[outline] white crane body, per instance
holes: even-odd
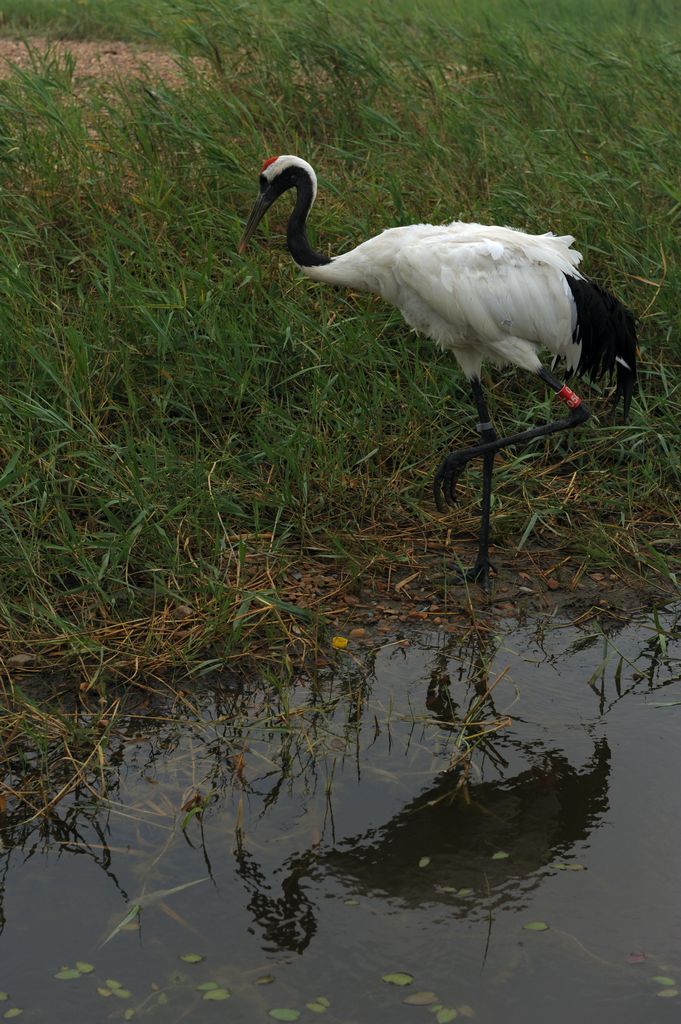
[[[622,396],[626,419],[636,380],[637,339],[633,316],[614,296],[583,276],[579,269],[581,254],[572,248],[573,236],[536,235],[505,227],[456,222],[441,226],[418,224],[388,229],[334,259],[313,250],[306,236],[306,220],[317,193],[317,178],[309,163],[293,155],[269,158],[261,168],[259,193],[243,233],[239,248],[242,253],[266,210],[287,190],[296,188],[296,201],[287,226],[287,246],[302,272],[317,282],[375,293],[399,309],[408,325],[454,355],[469,380],[480,423],[481,444],[448,454],[434,477],[434,495],[438,508],[454,503],[457,480],[469,460],[480,455],[483,461],[483,499],[478,555],[474,566],[461,575],[486,587],[491,566],[488,553],[492,470],[496,450],[577,426],[591,415],[580,397],[543,367],[538,354],[543,348],[564,361],[569,372],[587,373],[595,380],[605,373],[617,374],[615,405]],[[490,419],[480,379],[481,364],[487,359],[500,367],[511,364],[537,374],[569,408],[568,417],[499,438]]]
[[[511,364],[536,373],[541,364],[537,351],[542,347],[565,360],[569,370],[578,368],[582,344],[572,341],[577,319],[576,304],[565,277],[582,278],[577,269],[582,255],[572,248],[572,236],[533,235],[510,228],[455,222],[445,226],[421,224],[389,229],[325,264],[300,267],[305,275],[320,282],[376,293],[399,309],[410,327],[434,340],[441,349],[452,351],[468,379],[479,375],[484,358],[500,366]]]

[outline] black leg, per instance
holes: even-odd
[[[487,548],[489,537],[489,504],[491,493],[491,482],[494,454],[503,447],[524,444],[535,438],[544,436],[574,427],[586,421],[590,415],[589,409],[573,391],[561,383],[545,368],[541,367],[537,375],[554,391],[559,399],[566,402],[569,410],[568,416],[528,430],[501,438],[497,436],[490,422],[480,382],[475,378],[471,383],[474,399],[481,418],[481,444],[456,452],[452,452],[443,461],[436,474],[434,482],[434,498],[439,511],[444,511],[447,504],[455,504],[455,493],[457,481],[468,462],[476,456],[483,456],[483,516],[481,525],[479,553],[477,562],[487,559],[487,571],[472,578],[488,577],[489,563],[487,557]]]
[[[469,569],[460,572],[461,580],[467,582],[478,581],[483,589],[488,589],[490,568],[494,569],[489,560],[490,511],[493,467],[495,450],[490,450],[483,455],[483,478],[481,519],[478,552],[475,564]],[[482,442],[489,443],[497,440],[497,434],[490,419],[483,390],[479,379],[474,377],[471,381],[472,393],[479,417],[478,429]]]

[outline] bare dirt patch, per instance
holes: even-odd
[[[496,631],[500,619],[541,621],[556,617],[579,626],[596,619],[605,632],[641,612],[659,607],[673,596],[664,582],[658,587],[616,571],[593,571],[585,559],[541,548],[512,554],[493,549],[492,558],[498,569],[488,594],[475,584],[465,587],[457,582],[453,572],[457,555],[468,565],[474,563],[475,546],[432,543],[416,529],[411,536],[405,536],[401,560],[376,559],[357,576],[302,558],[279,584],[279,594],[292,604],[322,616],[328,636],[314,656],[317,667],[324,667],[332,656],[327,638],[334,634],[352,649],[371,649],[388,641],[403,643],[426,630],[465,636],[472,630],[478,634]]]
[[[11,74],[13,65],[25,70],[36,67],[41,58],[48,56],[58,58],[70,53],[75,62],[75,81],[92,79],[111,80],[150,77],[161,79],[169,86],[180,86],[186,78],[183,69],[179,64],[177,56],[167,52],[148,49],[124,41],[84,41],[72,40],[50,41],[43,37],[35,36],[24,39],[0,38],[0,80],[8,78]],[[200,58],[192,58],[191,62],[195,69],[206,72],[209,68],[208,62]]]

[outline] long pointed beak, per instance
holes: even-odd
[[[274,197],[269,196],[267,192],[263,192],[257,197],[247,221],[240,241],[238,247],[238,251],[240,254],[244,252],[261,219],[274,201]]]

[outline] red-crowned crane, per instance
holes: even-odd
[[[479,421],[480,444],[446,455],[434,478],[434,496],[439,511],[454,503],[457,480],[467,463],[477,455],[483,458],[482,512],[478,554],[474,566],[462,573],[463,580],[478,580],[486,590],[491,566],[488,553],[491,488],[494,456],[498,449],[574,427],[588,419],[590,412],[579,397],[541,365],[537,350],[544,348],[564,359],[568,370],[589,374],[592,380],[616,370],[615,405],[622,396],[626,419],[635,383],[637,342],[633,315],[614,297],[578,272],[581,254],[572,249],[572,236],[532,235],[512,228],[457,222],[441,226],[419,224],[389,229],[332,259],[312,250],[306,235],[306,220],[317,193],[316,174],[308,162],[291,154],[266,159],[260,173],[260,190],[244,230],[238,251],[243,252],[267,209],[286,191],[295,187],[297,196],[287,227],[287,245],[293,258],[305,275],[316,281],[376,293],[400,310],[409,325],[454,355],[470,383]],[[550,423],[499,438],[491,421],[479,376],[483,359],[502,367],[510,363],[537,374],[567,406],[567,415]]]

